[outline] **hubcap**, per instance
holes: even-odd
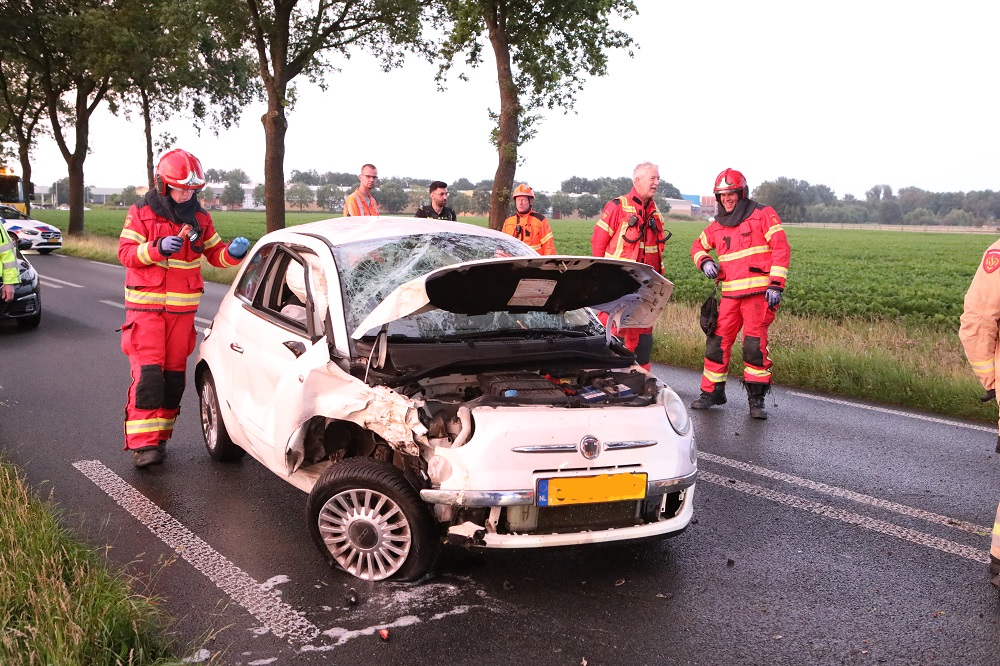
[[[217,443],[217,430],[216,426],[218,417],[215,408],[216,403],[215,399],[214,386],[210,380],[203,385],[201,405],[201,423],[204,437],[206,444],[210,450],[214,450]]]
[[[318,518],[319,530],[329,551],[339,566],[356,577],[368,580],[381,580],[394,574],[402,567],[408,556],[412,541],[411,527],[400,507],[389,497],[377,491],[365,489],[351,489],[334,495],[323,505]]]

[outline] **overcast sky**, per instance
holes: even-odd
[[[841,197],[848,193],[860,197],[876,183],[938,191],[1000,190],[995,40],[1000,18],[1000,2],[961,0],[946,3],[856,0],[827,3],[781,0],[682,2],[635,0],[641,14],[623,26],[639,42],[633,58],[613,52],[606,77],[589,81],[571,113],[547,112],[535,139],[523,146],[516,178],[542,190],[556,190],[568,177],[630,176],[635,164],[648,160],[660,165],[661,177],[687,194],[709,194],[716,174],[728,166],[743,171],[751,186],[783,176],[829,186]],[[491,50],[486,49],[487,60],[466,83],[453,78],[446,93],[435,90],[435,66],[414,59],[391,73],[382,73],[372,58],[359,54],[327,77],[329,88],[325,93],[301,80],[297,105],[288,115],[285,174],[295,170],[360,172],[362,163],[373,162],[382,175],[446,180],[493,178],[498,161],[490,144],[488,108],[500,108]],[[145,161],[141,122],[115,118],[103,109],[92,120],[91,153],[85,163],[86,185],[116,188],[145,182]],[[263,179],[264,135],[259,119],[266,107],[261,102],[247,109],[238,127],[215,136],[206,129],[199,138],[183,118],[153,129],[177,135],[177,146],[195,152],[207,168],[244,169],[255,182]],[[51,139],[43,139],[34,155],[34,183],[45,186],[66,175],[66,165]]]

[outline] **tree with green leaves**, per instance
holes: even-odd
[[[168,119],[182,112],[188,113],[197,121],[195,127],[199,132],[203,124],[216,128],[228,128],[237,123],[244,108],[261,94],[255,59],[242,45],[228,46],[207,14],[201,0],[117,0],[113,15],[101,15],[109,24],[97,28],[102,36],[102,47],[116,54],[117,80],[122,108],[138,107],[144,126],[148,185],[154,187],[154,158],[153,123]],[[160,150],[169,149],[172,138],[161,137]]]
[[[634,40],[624,32],[611,27],[611,17],[616,16],[627,20],[638,13],[632,0],[439,0],[436,25],[447,33],[438,50],[442,60],[437,77],[441,83],[462,56],[466,65],[476,67],[482,63],[486,43],[491,47],[496,65],[500,96],[500,111],[488,111],[496,124],[491,138],[498,151],[498,165],[493,182],[490,206],[490,228],[500,229],[506,216],[518,159],[518,147],[533,137],[539,109],[563,108],[572,111],[576,96],[588,76],[604,76],[607,72],[607,50],[615,48],[630,49]]]
[[[287,112],[294,102],[293,80],[301,74],[325,87],[324,74],[332,68],[327,55],[334,54],[349,57],[351,48],[367,49],[379,57],[385,70],[399,65],[406,50],[421,47],[422,10],[431,0],[324,0],[320,2],[307,2],[303,0],[205,0],[232,47],[249,44],[257,59],[257,68],[265,91],[267,110],[262,119],[265,135],[265,194],[267,230],[271,231],[285,227],[285,182],[284,173],[285,139],[288,126]]]
[[[13,54],[4,54],[0,49],[0,116],[3,120],[0,124],[0,137],[7,136],[17,145],[17,155],[20,166],[24,189],[26,212],[30,214],[31,197],[33,193],[32,178],[32,163],[30,156],[39,135],[46,132],[45,127],[38,125],[46,113],[47,107],[45,98],[40,92],[40,85],[35,74]]]
[[[21,0],[4,4],[3,19],[4,24],[3,61],[9,52],[34,75],[45,103],[52,135],[67,166],[69,181],[68,201],[70,205],[68,235],[81,234],[84,228],[83,207],[85,194],[84,164],[89,151],[89,125],[91,116],[104,102],[116,109],[116,84],[121,65],[114,51],[106,48],[104,31],[116,7],[100,0]],[[129,30],[128,26],[122,25],[118,29]]]
[[[234,179],[229,181],[223,189],[220,196],[220,203],[226,206],[237,206],[242,207],[245,199],[245,194],[242,185],[242,180]]]
[[[380,185],[375,197],[379,204],[379,210],[393,214],[397,214],[403,211],[409,202],[409,198],[407,193],[397,179],[389,179]]]
[[[287,189],[285,196],[290,206],[296,207],[301,210],[313,204],[315,200],[315,195],[310,186],[302,183],[295,183]]]
[[[557,192],[552,195],[551,199],[552,215],[557,218],[568,216],[575,211],[575,203],[574,199],[564,192]]]
[[[263,205],[265,198],[265,190],[264,185],[265,184],[261,183],[254,186],[252,193],[252,201],[254,207],[259,207]]]
[[[576,199],[576,205],[580,216],[584,218],[591,218],[595,217],[602,211],[604,203],[594,195],[590,194],[583,194]]]

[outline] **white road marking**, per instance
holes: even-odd
[[[992,528],[978,525],[941,515],[837,487],[735,460],[700,451],[699,458],[805,488],[878,508],[979,535],[987,535],[991,533]]]
[[[789,391],[790,395],[821,401],[900,416],[946,425],[991,433],[996,433],[998,428],[970,424],[951,420],[928,416],[897,410],[869,405],[845,400],[814,395],[795,391]]]
[[[78,284],[62,280],[57,279],[49,276],[40,274],[40,278],[46,283],[44,284],[57,283],[66,286],[80,288],[84,288],[83,285]]]
[[[975,548],[936,537],[932,535],[833,507],[738,480],[733,480],[710,472],[699,470],[699,481],[704,481],[783,504],[884,534],[895,537],[983,564],[987,564],[990,560],[986,548]]]
[[[40,283],[47,288],[56,289],[60,289],[65,286],[60,284],[49,283],[46,278],[40,276]]]
[[[320,633],[319,629],[305,618],[303,614],[282,601],[278,592],[267,589],[144,496],[98,460],[77,461],[73,465],[198,571],[207,577],[234,601],[267,626],[274,635],[293,641],[303,642],[316,638]]]

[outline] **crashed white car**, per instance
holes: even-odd
[[[669,297],[673,284],[643,264],[603,258],[539,255],[509,235],[467,224],[422,219],[381,217],[326,220],[267,233],[252,250],[200,346],[195,374],[208,453],[216,460],[236,460],[248,452],[271,471],[307,493],[308,528],[316,545],[331,564],[361,579],[416,580],[430,570],[441,542],[488,548],[526,548],[647,539],[679,533],[691,522],[697,453],[690,419],[677,393],[634,364],[634,357],[601,324],[594,310],[607,311],[620,326],[651,326]]]

